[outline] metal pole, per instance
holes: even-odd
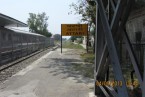
[[[86,48],[88,54],[88,45],[89,37],[88,32],[87,33],[87,39]],[[88,31],[88,23],[87,25],[87,31]]]
[[[97,73],[96,75],[97,67],[98,67],[97,64],[97,52],[98,54],[97,49],[97,44],[98,46],[97,42],[98,43],[97,39],[97,35],[98,27],[97,29],[98,21],[98,5],[96,1],[96,26],[95,37],[95,41],[94,39],[95,43],[95,66],[94,75],[95,83],[94,81],[95,87],[94,91],[95,95],[99,94],[96,92],[99,90],[96,90],[100,88],[96,86],[96,82],[97,78],[96,79]]]
[[[62,52],[62,34],[61,36],[61,54]]]
[[[104,33],[106,37],[107,44],[109,53],[113,68],[115,75],[114,75],[116,80],[118,81],[122,81],[123,84],[122,87],[117,87],[119,97],[128,97],[127,89],[125,81],[123,77],[120,65],[119,59],[115,45],[112,34],[111,29],[108,22],[107,22],[108,20],[106,16],[105,11],[102,0],[97,0],[99,5],[99,15],[101,16],[101,20],[103,25],[104,31],[106,33]]]
[[[0,65],[2,65],[1,62],[2,59],[1,58],[2,46],[2,39],[1,30],[0,33]]]
[[[143,79],[143,83],[145,83],[145,58],[144,60],[145,56],[145,51],[144,52],[144,58],[143,56],[144,63],[143,61],[144,67],[144,72]],[[143,84],[143,86],[142,93],[143,93],[142,97],[145,97],[145,84]],[[143,44],[144,51],[145,49],[144,45]]]
[[[111,1],[108,0],[108,21],[110,17],[109,18],[110,12],[110,3],[109,2]]]
[[[62,23],[61,25],[61,54],[62,52]]]

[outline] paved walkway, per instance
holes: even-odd
[[[92,88],[93,82],[93,80],[84,78],[76,72],[71,70],[71,68],[70,63],[77,62],[81,62],[80,57],[79,59],[79,54],[74,51],[76,50],[71,50],[63,49],[63,53],[61,55],[60,50],[60,49],[55,50],[57,51],[52,51],[47,54],[38,60],[34,62],[34,63],[23,70],[16,74],[0,85],[0,97],[94,97],[92,94],[92,90],[89,88]]]

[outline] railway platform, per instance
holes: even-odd
[[[70,63],[75,62],[81,62],[81,59],[80,59],[78,54],[68,49],[63,49],[63,53],[61,55],[60,50],[58,47],[58,49],[51,51],[39,59],[35,61],[30,65],[24,69],[14,75],[4,82],[0,84],[0,97],[95,97],[93,94],[93,86],[94,80],[85,78],[80,75],[76,72],[73,71],[69,68],[71,68]]]

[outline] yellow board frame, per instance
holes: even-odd
[[[61,24],[61,35],[64,36],[87,36],[88,34],[88,24]]]

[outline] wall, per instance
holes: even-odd
[[[137,34],[135,33],[140,31],[142,34],[142,39],[140,40],[145,41],[145,8],[143,8],[135,11],[134,11],[131,13],[126,25],[126,31],[127,31],[130,38],[132,42],[135,42],[136,38],[135,34]]]

